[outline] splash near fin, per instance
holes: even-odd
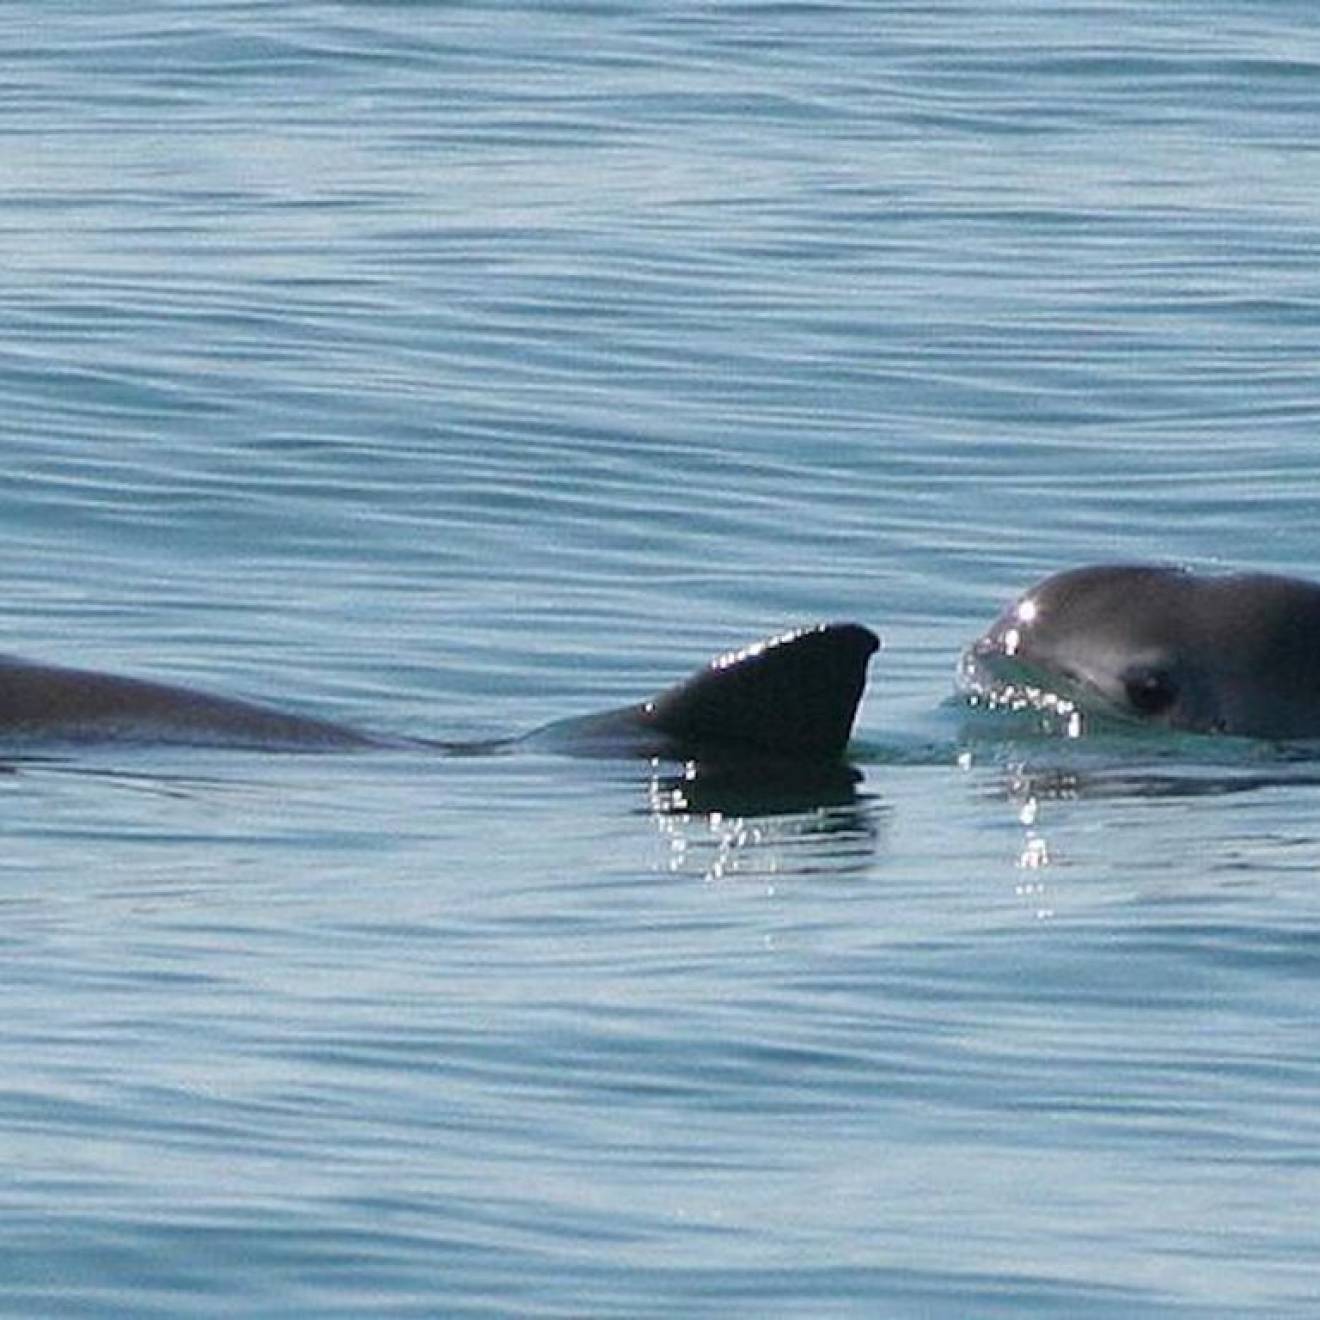
[[[868,661],[881,644],[874,632],[854,623],[833,623],[793,631],[719,657],[695,675],[642,705],[639,719],[681,747],[699,750],[740,748],[782,755],[840,757],[846,747],[864,688]]]

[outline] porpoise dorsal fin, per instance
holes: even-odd
[[[750,749],[788,756],[839,757],[846,747],[865,684],[868,661],[881,644],[877,635],[856,623],[830,623],[788,632],[738,651],[719,656],[694,675],[642,705],[641,721],[683,747],[698,749]]]

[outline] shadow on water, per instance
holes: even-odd
[[[1313,741],[1284,742],[1179,732],[1115,721],[1097,723],[1073,735],[1051,720],[1034,720],[1021,714],[969,712],[962,722],[956,756],[960,766],[999,769],[1002,773],[994,795],[1041,800],[1140,798],[1203,798],[1320,785],[1320,743]]]
[[[1131,798],[1166,799],[1212,798],[1254,793],[1272,789],[1320,786],[1320,765],[1300,766],[1283,760],[1275,769],[1200,765],[1172,768],[1149,766],[1098,765],[1094,769],[1026,762],[1007,768],[1004,785],[1010,798],[1046,801]]]
[[[92,764],[82,761],[75,756],[56,753],[11,755],[0,763],[0,777],[19,779],[28,775],[40,775],[106,785],[168,798],[187,799],[212,790],[229,786],[232,781],[223,778],[150,767],[136,768],[119,765]]]
[[[675,773],[657,769],[649,782],[647,809],[660,834],[668,843],[668,871],[701,874],[706,880],[845,877],[865,874],[872,864],[883,834],[888,811],[876,797],[861,788],[862,773],[848,764],[797,765],[748,761],[715,763],[690,762]]]
[[[897,732],[852,743],[849,756],[882,789],[886,770],[920,767],[977,771],[986,797],[1015,799],[1205,798],[1320,785],[1320,740],[1286,742],[1179,732],[1122,721],[1087,720],[1077,731],[1051,713],[977,709],[953,696],[920,731]]]
[[[824,760],[795,761],[770,757],[677,761],[633,760],[639,783],[645,787],[649,813],[671,816],[717,815],[747,817],[779,816],[830,810],[845,814],[859,805],[862,772],[847,762]],[[154,791],[183,796],[221,781],[160,766],[148,744],[133,750],[146,759],[141,766],[85,760],[74,753],[38,752],[12,754],[0,761],[0,776],[16,778],[35,773],[136,787],[150,785]],[[442,760],[509,756],[519,744],[504,740],[481,744],[442,745]]]
[[[847,763],[750,758],[733,760],[616,762],[599,777],[600,792],[617,804],[621,785],[635,804],[630,814],[648,819],[663,842],[662,871],[714,880],[748,880],[769,884],[792,877],[815,880],[857,877],[869,873],[884,836],[889,809],[864,786],[862,772]],[[0,775],[118,792],[184,800],[245,797],[256,782],[253,761],[236,767],[236,777],[222,779],[181,768],[177,759],[164,761],[143,748],[141,765],[131,765],[120,750],[112,763],[56,754],[12,756],[0,764]],[[592,781],[575,778],[585,789],[582,812],[591,811]],[[482,779],[488,791],[498,793],[501,779]],[[509,784],[510,793],[526,792],[524,780]],[[355,783],[352,773],[338,785]],[[435,787],[428,774],[426,793]]]
[[[652,811],[667,815],[721,814],[754,817],[814,811],[825,808],[844,809],[857,806],[861,772],[850,764],[829,762],[799,764],[783,761],[750,759],[731,761],[690,761],[673,771],[652,773],[648,794]]]

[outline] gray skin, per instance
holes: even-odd
[[[379,737],[336,723],[174,685],[0,657],[0,743],[101,742],[172,743],[296,750],[347,750],[407,745],[463,755],[526,746],[600,757],[778,758],[793,761],[837,760],[843,756],[878,638],[857,624],[826,624],[791,632],[716,659],[683,682],[637,705],[558,722],[518,739],[466,744]]]
[[[963,657],[962,676],[969,690],[987,692],[997,686],[1039,687],[1076,702],[1077,706],[1176,730],[1270,739],[1320,738],[1320,586],[1288,577],[1258,573],[1206,576],[1168,567],[1107,565],[1065,571],[1044,579],[1013,603]]]

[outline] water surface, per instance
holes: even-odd
[[[0,495],[5,650],[206,686],[393,733],[490,738],[642,696],[723,648],[817,618],[858,618],[886,635],[859,731],[857,793],[821,806],[691,796],[683,809],[665,768],[551,757],[279,756],[205,749],[52,749],[7,757],[3,774],[0,1305],[10,1315],[1310,1315],[1318,1285],[1316,772],[1267,748],[969,736],[945,701],[959,650],[1026,583],[1058,567],[1113,557],[1314,572],[1320,26],[1309,5],[781,4],[202,4],[12,5],[4,92],[0,384],[7,464]]]

